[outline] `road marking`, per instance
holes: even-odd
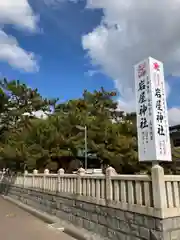
[[[16,214],[14,213],[10,213],[5,216],[11,218],[13,217],[16,217]]]
[[[64,227],[56,227],[55,224],[48,224],[48,228],[55,230],[62,231],[64,231]]]

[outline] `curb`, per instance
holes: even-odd
[[[86,234],[83,234],[80,230],[76,228],[71,226],[72,227],[65,227],[64,229],[64,233],[65,233],[70,236],[79,240],[88,240],[91,238],[87,236],[84,235]]]
[[[26,204],[20,202],[8,196],[2,195],[3,199],[8,201],[16,205],[20,208],[26,211],[36,217],[47,223],[56,229],[60,229],[63,232],[70,236],[79,240],[92,240],[97,239],[97,236],[92,236],[95,234],[88,234],[84,229],[80,229],[69,223],[67,223],[64,221],[56,217],[50,215],[44,212],[37,210]],[[102,239],[101,237],[100,239]],[[54,225],[56,226],[53,226]]]
[[[35,209],[27,205],[16,200],[11,198],[12,197],[6,196],[2,196],[4,199],[16,205],[29,213],[45,222],[49,224],[53,224],[58,222],[58,218],[51,216],[48,214]]]

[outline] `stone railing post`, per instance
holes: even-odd
[[[85,175],[86,172],[85,169],[81,168],[79,170],[78,168],[77,175],[78,173],[77,183],[76,190],[76,194],[81,195],[82,191],[82,181],[81,177],[84,175]]]
[[[112,201],[113,199],[113,195],[112,182],[111,177],[117,174],[114,168],[112,167],[108,167],[106,170],[106,183],[105,181],[106,187],[106,200],[108,201]]]
[[[154,208],[159,209],[162,216],[163,218],[163,211],[166,207],[167,209],[166,193],[165,188],[164,171],[164,169],[159,165],[157,164],[153,166],[151,171],[152,181],[152,186],[153,200]]]
[[[24,171],[23,180],[23,188],[25,188],[26,184],[26,177],[28,173],[28,171],[26,170]]]
[[[1,173],[1,177],[0,181],[2,181],[5,173],[4,170],[4,168]]]
[[[44,192],[46,189],[46,178],[49,173],[49,169],[45,169],[44,171],[43,180],[43,187],[42,185]]]
[[[38,173],[38,170],[34,169],[33,171],[32,182],[32,188],[36,187],[35,186],[35,178]]]
[[[64,185],[64,181],[63,177],[64,173],[65,172],[63,168],[62,168],[58,170],[58,174],[57,185],[57,190],[58,194],[59,192],[63,192]]]
[[[4,169],[3,167],[3,173],[1,174],[5,175],[6,171],[5,167]]]

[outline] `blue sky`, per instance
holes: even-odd
[[[4,29],[7,34],[15,37],[22,48],[35,53],[39,58],[39,71],[34,73],[30,73],[17,69],[15,69],[7,63],[0,63],[0,70],[2,75],[8,77],[8,79],[19,79],[23,81],[33,88],[37,87],[42,95],[48,97],[60,97],[60,99],[65,100],[81,96],[84,89],[92,91],[101,87],[104,86],[108,89],[114,88],[113,83],[107,76],[100,74],[93,76],[93,78],[89,76],[88,72],[91,68],[91,64],[82,47],[81,40],[81,36],[93,30],[93,28],[99,24],[102,16],[102,11],[98,10],[94,11],[85,9],[85,5],[84,1],[79,4],[63,3],[60,8],[54,9],[41,4],[35,3],[38,1],[31,1],[31,5],[35,12],[40,13],[40,19],[39,26],[42,30],[42,33],[35,34],[31,33],[26,34],[16,29],[12,26],[6,25]]]
[[[114,90],[115,88],[120,92],[119,103],[119,107],[127,111],[134,111],[134,88],[133,65],[144,58],[151,56],[159,60],[164,62],[167,87],[168,91],[168,101],[170,121],[172,124],[176,123],[180,123],[180,98],[179,94],[180,84],[179,72],[180,58],[180,44],[179,40],[180,34],[179,24],[180,18],[178,11],[174,12],[175,7],[180,10],[180,3],[171,0],[164,0],[166,3],[162,9],[161,5],[157,5],[155,0],[151,0],[151,8],[148,6],[142,9],[142,2],[137,4],[131,3],[126,6],[116,0],[93,0],[15,0],[6,0],[5,4],[0,3],[0,70],[1,76],[10,79],[19,79],[34,88],[38,88],[41,94],[46,97],[58,97],[63,101],[81,96],[84,89],[91,91],[98,89],[102,86],[108,90]],[[161,32],[161,34],[153,34],[157,32]],[[157,28],[154,30],[155,23]]]

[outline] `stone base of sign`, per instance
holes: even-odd
[[[162,219],[154,217],[126,211],[122,209],[116,209],[112,207],[108,207],[87,202],[85,197],[81,200],[75,195],[67,196],[63,196],[59,194],[55,194],[32,189],[26,189],[11,185],[5,193],[12,198],[28,205],[34,208],[48,213],[66,221],[70,222],[79,228],[83,228],[87,230],[100,235],[103,239],[126,240],[180,240],[180,216],[171,218]]]

